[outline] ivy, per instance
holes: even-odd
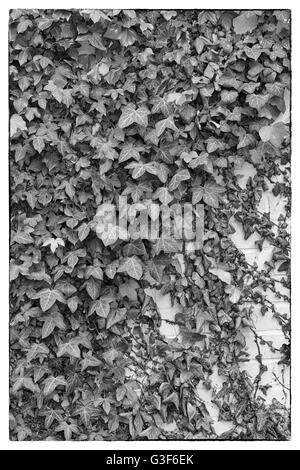
[[[269,387],[262,384],[264,366],[262,345],[280,353],[281,367],[289,367],[290,321],[267,297],[267,289],[282,300],[289,301],[280,286],[289,288],[290,147],[289,110],[290,69],[290,18],[288,10],[219,11],[201,10],[61,10],[15,9],[10,11],[10,137],[11,237],[10,242],[11,440],[258,439],[284,440],[289,438],[289,409],[274,399],[270,405],[264,398]],[[124,234],[103,230],[107,219],[102,204],[119,205],[118,196],[127,196],[128,202],[148,211],[151,203],[203,203],[205,231],[202,248],[189,251],[187,240],[127,239]],[[262,269],[249,264],[231,240],[233,219],[242,225],[245,238],[257,233],[259,250],[267,240],[274,248],[272,258]],[[284,333],[285,342],[279,351],[256,332],[253,308],[259,305],[261,313],[271,312]],[[285,200],[284,214],[274,224],[269,213],[259,211],[260,199],[268,188]],[[152,289],[160,290],[182,307],[173,320],[161,317]],[[210,392],[220,420],[230,422],[230,429],[219,437],[198,386],[202,385]],[[254,334],[259,372],[254,379],[242,366],[248,359],[245,334],[250,331]],[[238,169],[246,162],[256,170],[243,188],[239,185]],[[162,335],[162,322],[173,326],[177,336],[170,340]],[[222,386],[216,389],[211,376],[216,372],[222,380]],[[277,267],[282,279],[271,277]]]

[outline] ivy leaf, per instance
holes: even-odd
[[[56,327],[62,330],[66,330],[66,325],[64,321],[63,317],[60,312],[56,311],[50,313],[47,317],[41,319],[44,323],[43,322],[42,333],[42,337],[43,339],[47,337],[52,333],[55,328]]]
[[[168,167],[163,163],[158,163],[156,173],[155,173],[163,184],[166,183],[167,179],[168,179],[169,171]]]
[[[137,35],[134,30],[130,30],[129,28],[124,28],[118,38],[121,44],[125,47],[127,47],[133,45],[137,40]]]
[[[174,122],[173,116],[172,116],[167,117],[167,118],[157,122],[155,126],[156,133],[157,137],[160,137],[166,129],[170,129],[176,131],[174,132],[179,132],[179,130],[176,126]]]
[[[88,40],[91,45],[97,49],[101,50],[102,51],[106,51],[106,47],[104,45],[102,41],[102,36],[100,33],[94,32],[89,38]]]
[[[269,126],[264,126],[259,130],[259,134],[263,142],[267,142],[270,141],[274,146],[279,148],[284,140],[289,134],[288,127],[284,124],[280,122]]]
[[[116,260],[111,263],[105,268],[105,274],[111,279],[112,279],[116,276],[115,275],[117,272],[119,264],[119,260]]]
[[[131,104],[129,105],[128,105],[122,109],[122,113],[119,120],[118,125],[121,129],[125,128],[129,126],[134,123],[135,123],[144,127],[148,127],[148,116],[151,112],[144,106],[135,109],[135,105]]]
[[[39,366],[34,368],[34,382],[37,383],[45,374],[49,372],[49,368],[42,365]]]
[[[231,284],[231,273],[221,268],[210,268],[209,271],[211,273],[218,277],[221,280],[225,283],[227,284]]]
[[[17,32],[20,33],[24,33],[28,28],[28,27],[32,26],[32,21],[31,21],[27,19],[20,22],[17,27]]]
[[[32,192],[30,192],[26,194],[26,199],[29,205],[32,209],[34,209],[37,201],[37,199],[34,193]]]
[[[205,44],[202,38],[201,37],[197,37],[194,42],[194,46],[196,50],[198,55],[200,55],[203,50],[203,49],[205,45]]]
[[[211,174],[213,172],[213,168],[211,163],[208,158],[209,156],[207,152],[202,152],[198,155],[195,151],[189,152],[191,153],[184,152],[181,154],[181,158],[187,163],[190,168],[194,169],[198,167],[203,165],[207,171],[208,169]]]
[[[181,182],[187,180],[191,178],[189,171],[186,169],[182,170],[181,170],[174,175],[171,180],[169,184],[169,189],[170,191],[174,191],[179,185]]]
[[[107,228],[107,226],[106,225],[103,231],[103,226],[101,222],[100,221],[100,225],[97,226],[96,229],[97,236],[100,238],[105,246],[109,246],[114,244],[118,239],[119,233],[118,226],[117,226],[112,223],[110,223]]]
[[[118,308],[120,309],[113,310],[110,312],[107,318],[106,327],[108,329],[112,327],[114,325],[124,320],[126,316],[126,308]]]
[[[50,246],[51,252],[54,253],[55,253],[56,249],[60,246],[65,246],[65,245],[64,241],[60,238],[49,238],[44,241],[43,246],[51,245]]]
[[[232,319],[231,318],[223,309],[222,309],[217,312],[217,313],[219,324],[222,325],[230,323]]]
[[[10,136],[12,137],[19,131],[17,130],[26,131],[27,129],[27,127],[25,122],[22,117],[16,114],[13,114],[10,119]]]
[[[237,90],[240,88],[241,82],[235,77],[230,75],[224,74],[219,78],[218,83],[219,85],[225,88],[233,88]]]
[[[255,93],[253,92],[259,87],[259,83],[255,83],[250,82],[248,83],[243,84],[241,89],[245,91],[249,94]]]
[[[77,426],[74,421],[70,423],[65,422],[67,421],[62,421],[55,429],[55,432],[58,432],[63,431],[65,439],[67,440],[71,440],[73,434],[80,434],[80,432]]]
[[[156,162],[148,162],[150,163],[146,163],[145,166],[146,171],[151,174],[157,175],[158,171],[158,166]]]
[[[229,300],[233,303],[237,303],[239,300],[241,296],[241,291],[240,289],[236,287],[231,285],[227,285],[225,289],[225,292],[229,294]]]
[[[104,19],[108,21],[112,21],[111,20],[103,11],[100,10],[86,9],[80,12],[80,14],[86,15],[92,20],[94,24],[100,21],[100,19]]]
[[[221,93],[221,99],[224,103],[228,104],[232,103],[236,101],[238,96],[238,92],[230,90],[222,90]]]
[[[117,40],[119,39],[121,34],[122,34],[122,27],[116,24],[112,24],[110,25],[109,25],[104,35],[104,37],[111,39]]]
[[[130,162],[126,167],[126,168],[131,169],[133,169],[132,176],[133,179],[136,179],[141,177],[147,170],[146,164],[145,164],[142,162]]]
[[[88,267],[85,274],[86,279],[87,279],[92,276],[94,279],[103,280],[103,272],[100,266],[94,266],[94,265]]]
[[[202,187],[192,188],[192,204],[194,205],[201,201],[203,197],[204,192],[204,188]]]
[[[173,10],[162,10],[161,13],[164,18],[168,21],[172,18],[177,16],[177,11]]]
[[[40,413],[40,415],[45,417],[45,425],[46,429],[49,429],[54,421],[60,422],[63,420],[62,416],[62,412],[58,410],[54,409],[49,409],[51,410],[42,410]]]
[[[265,85],[266,87],[267,92],[273,95],[281,98],[284,92],[284,85],[280,82],[274,82],[272,83],[268,83]]]
[[[84,223],[78,228],[78,236],[80,241],[82,241],[86,239],[89,234],[90,230],[90,228],[88,224]]]
[[[88,403],[83,403],[76,407],[76,409],[73,414],[73,416],[75,416],[79,415],[82,423],[83,423],[85,427],[89,427],[92,418],[95,414],[95,408],[91,402],[86,402]]]
[[[112,365],[114,361],[119,355],[118,351],[116,349],[112,348],[113,349],[110,349],[103,354],[103,358],[107,364],[108,364]]]
[[[81,362],[81,370],[82,372],[88,368],[91,367],[98,367],[100,364],[101,366],[101,361],[97,358],[91,355],[93,354],[89,353],[88,353]]]
[[[18,162],[24,159],[26,156],[28,148],[25,146],[17,146],[17,148],[15,150],[15,158],[16,162]]]
[[[179,399],[178,394],[177,392],[173,392],[167,397],[163,400],[163,403],[173,403],[178,411],[179,407]]]
[[[13,392],[17,392],[19,390],[24,388],[32,392],[32,393],[39,392],[40,390],[38,385],[34,383],[31,377],[23,376],[19,377],[18,377],[13,386]]]
[[[119,163],[121,163],[126,161],[132,158],[138,161],[139,161],[140,157],[140,155],[139,151],[140,147],[135,147],[131,144],[128,144],[123,147],[121,152],[119,156]]]
[[[251,134],[246,133],[245,135],[241,136],[239,142],[237,146],[237,149],[246,147],[250,145],[255,144],[255,139],[253,135]]]
[[[110,311],[110,303],[113,299],[106,297],[100,297],[100,298],[94,301],[91,305],[90,311],[89,314],[90,315],[95,312],[98,316],[106,319]]]
[[[127,258],[122,261],[118,269],[118,272],[125,272],[130,276],[137,280],[141,279],[141,278],[143,274],[143,269],[141,264],[139,260],[134,256]]]
[[[30,362],[37,357],[50,354],[49,353],[49,349],[45,344],[41,343],[37,343],[32,345],[27,354],[26,360],[28,361],[26,362]]]
[[[78,263],[79,259],[76,253],[72,253],[72,252],[68,255],[67,260],[68,266],[72,268],[73,270],[77,263]]]
[[[256,61],[257,61],[260,56],[262,52],[261,48],[260,50],[260,46],[259,44],[257,48],[253,47],[252,48],[248,47],[245,47],[244,50],[247,56],[252,59]]]
[[[203,197],[203,201],[210,206],[216,208],[218,208],[219,202],[219,195],[226,190],[225,189],[225,188],[215,183],[207,182],[206,182],[203,187],[197,187],[192,189],[193,193],[192,203],[195,204],[199,202]]]
[[[19,84],[19,88],[23,91],[27,90],[29,88],[30,84],[30,79],[28,77],[24,77],[20,79],[18,83]],[[29,109],[25,115],[28,120],[32,120],[29,118],[33,116],[30,115],[30,107]]]
[[[269,101],[270,95],[268,94],[263,95],[253,94],[255,93],[252,94],[247,96],[246,98],[246,102],[248,102],[251,107],[257,109],[258,111]]]
[[[76,358],[80,358],[81,356],[80,350],[78,344],[79,343],[75,340],[71,340],[71,341],[65,343],[61,343],[58,348],[57,355],[57,357],[68,355]]]
[[[235,18],[234,17],[233,22],[234,32],[237,34],[244,34],[248,32],[251,32],[256,29],[256,28],[258,24],[258,20],[257,16],[254,12],[250,11],[245,11]]]
[[[50,79],[47,85],[46,85],[44,89],[50,92],[55,99],[60,103],[62,102],[63,94],[62,89],[58,86],[51,80]]]
[[[34,242],[34,240],[29,233],[21,232],[17,232],[13,237],[13,241],[19,244],[30,244]]]
[[[152,277],[155,280],[159,283],[163,282],[162,281],[165,266],[154,262],[155,261],[149,261],[151,262],[147,263],[147,268],[149,271],[149,273]],[[176,245],[176,250],[178,249]]]
[[[58,386],[62,386],[66,387],[67,385],[67,383],[64,377],[60,375],[60,376],[55,377],[53,376],[48,377],[43,383],[44,384],[43,393],[46,396],[51,394]]]
[[[77,309],[80,302],[80,299],[76,296],[68,299],[67,304],[72,313],[74,313]]]
[[[215,190],[215,186],[207,184],[206,183],[203,189],[203,199],[205,203],[212,207],[217,208],[219,203],[218,200],[218,194]]]
[[[33,139],[33,147],[39,152],[37,153],[41,153],[42,151],[45,147],[45,143],[43,138],[38,136]]]
[[[144,256],[148,255],[147,254],[144,243],[141,239],[136,239],[138,240],[131,240],[128,244],[124,246],[123,251],[123,253],[125,257],[129,257],[133,255]]]
[[[37,18],[36,21],[38,28],[42,31],[46,30],[47,29],[53,24],[53,20],[49,18]]]
[[[212,153],[221,148],[222,148],[222,143],[217,139],[213,137],[210,137],[207,142],[207,151],[208,153]]]
[[[241,108],[239,107],[234,107],[234,109],[226,116],[226,120],[229,121],[234,121],[238,122],[241,121]]]
[[[90,297],[94,300],[100,295],[100,285],[101,285],[99,281],[97,283],[95,279],[91,278],[87,280],[86,285],[86,289]]]
[[[168,116],[172,113],[173,107],[171,103],[164,97],[155,97],[153,101],[153,105],[152,110],[151,109],[152,114],[159,113],[161,113],[160,112],[166,116]]]
[[[157,199],[158,198],[163,205],[167,205],[173,200],[173,196],[168,192],[167,188],[163,187],[160,188],[159,187],[153,195],[153,199]]]
[[[38,294],[40,301],[40,305],[43,312],[44,312],[48,310],[54,305],[56,301],[58,301],[62,303],[66,303],[66,301],[63,295],[59,290],[55,289],[51,290],[52,289],[43,289],[43,290],[38,293]]]

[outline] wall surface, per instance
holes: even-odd
[[[278,364],[280,352],[270,352],[270,347],[261,345],[262,362],[269,369],[263,374],[261,384],[270,386],[264,398],[268,404],[275,398],[281,403],[288,406],[289,402],[290,371],[288,367]],[[274,247],[265,241],[260,252],[255,243],[261,238],[255,232],[245,241],[243,230],[239,223],[232,220],[231,225],[235,228],[235,232],[232,236],[232,240],[238,249],[244,253],[248,264],[256,263],[259,269],[263,269],[265,262],[270,261]],[[271,341],[278,350],[285,341],[281,328],[270,309],[265,315],[261,315],[259,307],[253,305],[254,312],[253,318],[257,334],[267,341]],[[281,196],[275,197],[272,192],[272,186],[268,183],[269,189],[262,196],[258,209],[264,213],[270,213],[271,220],[275,223],[284,210],[284,200]],[[162,318],[173,321],[177,312],[181,311],[181,307],[178,303],[172,306],[170,295],[163,295],[155,289],[148,289],[148,293],[152,296],[155,301]],[[199,397],[204,400],[211,417],[214,421],[214,430],[219,435],[231,428],[231,422],[218,421],[218,409],[211,401],[211,392],[204,387],[199,385],[197,389]],[[249,361],[244,363],[241,368],[247,370],[254,379],[259,371],[259,364],[255,357],[258,353],[257,347],[253,333],[249,328],[245,328],[243,332],[246,338],[249,357]],[[280,300],[271,292],[264,292],[268,300],[273,303],[277,312],[290,314],[290,302]],[[246,162],[236,173],[240,175],[239,184],[241,189],[245,188],[248,178],[255,175],[255,168]],[[167,339],[175,338],[179,332],[179,328],[162,320],[161,333]],[[222,387],[222,378],[215,372],[212,376],[212,385],[218,389]],[[281,280],[285,276],[274,269],[269,275],[274,279]],[[289,296],[289,292],[278,283],[277,290]]]

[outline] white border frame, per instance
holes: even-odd
[[[295,1],[274,1],[254,0],[250,2],[230,1],[224,2],[212,0],[209,4],[210,9],[283,9],[288,8],[292,10],[292,183],[293,190],[292,209],[292,394],[292,440],[287,442],[277,441],[180,441],[105,441],[89,442],[65,441],[61,442],[51,441],[33,441],[11,442],[8,435],[8,407],[9,403],[8,382],[8,325],[9,321],[8,310],[9,303],[8,294],[9,285],[8,278],[8,268],[9,248],[8,243],[9,223],[8,210],[9,198],[8,175],[8,23],[9,9],[18,8],[44,8],[58,9],[91,8],[154,9],[202,9],[201,2],[194,0],[177,1],[155,0],[148,2],[141,0],[111,0],[103,2],[95,0],[89,0],[86,5],[83,0],[77,1],[53,0],[49,2],[18,0],[1,5],[0,23],[2,68],[1,79],[1,101],[4,108],[1,114],[1,139],[2,155],[0,160],[1,168],[0,172],[1,178],[0,190],[1,212],[3,216],[1,226],[1,280],[0,284],[1,292],[2,311],[0,317],[0,359],[1,384],[0,393],[0,450],[109,450],[113,451],[120,450],[175,450],[180,451],[211,450],[300,450],[300,372],[298,365],[300,354],[300,302],[296,295],[298,284],[300,280],[300,251],[297,246],[297,242],[300,238],[300,218],[297,212],[297,204],[300,199],[300,185],[296,180],[298,172],[300,176],[300,145],[297,139],[296,125],[300,122],[299,115],[300,93],[299,52],[297,47],[300,43],[299,3]]]

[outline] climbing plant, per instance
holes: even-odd
[[[289,439],[289,409],[274,399],[270,405],[264,399],[268,388],[261,380],[266,370],[261,346],[277,349],[258,335],[253,318],[253,305],[260,306],[261,314],[271,311],[284,332],[285,342],[280,351],[282,365],[289,366],[290,325],[288,315],[279,313],[264,293],[268,288],[281,300],[287,300],[279,285],[289,288],[290,148],[289,144],[290,18],[288,10],[217,11],[201,10],[17,10],[10,10],[9,25],[10,66],[10,275],[10,431],[12,440],[257,439]],[[141,238],[131,241],[104,236],[99,227],[99,207],[104,203],[118,204],[119,195],[126,196],[129,202],[142,204],[187,202],[204,204],[204,240],[201,249],[186,251],[185,241],[170,245]],[[274,246],[272,260],[262,269],[250,264],[232,242],[233,220],[242,225],[246,239],[255,232],[259,235],[258,250],[266,240]],[[170,341],[161,334],[162,318],[148,288],[160,289],[183,307],[174,319],[180,334]],[[268,188],[285,199],[285,211],[276,223],[257,207],[263,194]],[[205,402],[196,391],[199,384],[210,390],[221,420],[231,423],[230,430],[218,437]],[[248,359],[245,332],[251,329],[257,346],[258,375],[254,379],[242,367]],[[244,190],[238,185],[237,169],[247,161],[256,171]],[[224,385],[217,390],[210,377],[216,370]],[[271,278],[274,267],[283,274],[282,280]],[[181,263],[173,251],[182,254]]]

